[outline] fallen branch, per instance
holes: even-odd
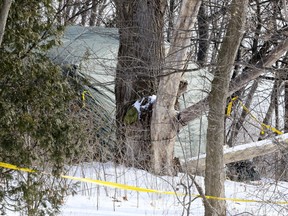
[[[226,164],[239,161],[252,159],[252,158],[269,154],[285,149],[288,149],[288,133],[279,136],[264,140],[260,141],[237,146],[230,148],[224,150],[224,163]],[[181,165],[186,168],[188,173],[199,173],[205,170],[205,166],[206,154],[203,154],[198,157],[193,157],[185,161],[181,159]]]

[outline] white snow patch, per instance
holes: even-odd
[[[128,191],[85,183],[81,183],[77,196],[68,196],[65,204],[61,209],[61,216],[86,216],[99,215],[104,216],[108,215],[123,216],[137,215],[144,216],[183,215],[183,202],[186,208],[188,203],[192,203],[189,211],[190,215],[204,215],[204,209],[202,199],[198,198],[194,200],[194,195],[189,202],[188,197],[180,196],[150,193],[146,193],[134,191]],[[190,186],[191,194],[198,194],[197,190],[185,174],[180,174],[176,177],[162,176],[164,177],[155,176],[142,170],[130,168],[126,168],[122,166],[115,166],[111,163],[104,164],[96,163],[91,164],[85,164],[81,167],[75,167],[70,171],[75,175],[79,176],[84,173],[86,178],[91,178],[130,185],[166,191],[172,191],[176,190],[180,193],[185,193],[185,188],[181,185]],[[264,179],[262,180],[248,184],[230,181],[225,182],[226,197],[252,200],[275,201],[288,201],[288,183],[284,182],[275,182],[270,179]],[[288,211],[285,205],[251,202],[241,202],[227,201],[227,215],[283,215],[287,215]],[[204,177],[196,177],[196,181],[204,189]]]
[[[200,216],[204,215],[204,206],[201,198],[194,199],[198,192],[190,179],[185,174],[181,173],[174,177],[168,176],[155,176],[145,171],[121,166],[116,166],[111,163],[85,163],[71,168],[70,175],[101,180],[111,182],[115,182],[128,185],[164,191],[177,191],[179,194],[187,192],[188,187],[192,195],[189,200],[189,195],[185,196],[181,196],[139,192],[135,191],[117,189],[110,187],[106,187],[95,184],[80,182],[77,195],[73,196],[69,196],[64,200],[64,204],[61,208],[60,216],[92,216],[96,215],[105,216],[111,215],[116,216],[171,216],[188,215],[187,210],[189,206],[189,215],[195,215]],[[288,201],[288,182],[276,182],[271,179],[261,179],[263,180],[247,183],[236,182],[225,180],[225,194],[226,198],[233,198],[240,199],[240,201],[227,201],[227,215],[249,215],[262,216],[267,215],[284,216],[288,215],[288,211],[287,204],[274,204],[270,202]],[[195,179],[200,186],[204,189],[204,178],[196,175]],[[20,213],[7,212],[7,216],[20,216]],[[264,202],[240,202],[245,200],[255,200]]]

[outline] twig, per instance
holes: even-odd
[[[198,192],[200,197],[202,198],[205,205],[209,207],[209,209],[217,213],[218,214],[219,214],[216,209],[212,207],[212,206],[206,197],[201,186],[197,183],[194,177],[190,174],[188,174],[189,176],[193,181]]]

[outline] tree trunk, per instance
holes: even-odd
[[[242,1],[233,0],[231,7],[231,16],[227,31],[220,49],[217,61],[217,66],[212,84],[212,88],[209,97],[209,106],[208,125],[207,134],[206,157],[205,182],[205,194],[210,196],[223,197],[225,196],[224,186],[225,176],[223,153],[224,133],[224,123],[226,102],[228,94],[230,77],[238,49],[243,35],[245,19],[246,8],[248,4],[248,0]],[[219,200],[210,200],[211,205],[216,211],[212,209],[209,205],[205,204],[205,216],[218,215],[226,215],[226,210],[225,201]]]
[[[172,37],[172,33],[174,25],[175,7],[175,0],[170,0],[169,2],[168,17],[168,22],[167,37],[167,41],[170,42]]]
[[[192,28],[196,20],[197,15],[201,2],[200,0],[183,0],[178,18],[175,25],[175,30],[173,33],[171,44],[167,57],[165,60],[165,69],[163,75],[160,79],[157,95],[157,100],[153,112],[151,123],[151,133],[153,156],[152,160],[153,170],[156,174],[168,174],[170,175],[174,173],[173,166],[174,146],[178,127],[177,116],[174,107],[182,74],[176,70],[183,69],[187,60],[187,48],[189,47],[191,38]]]
[[[142,116],[137,122],[130,125],[125,125],[124,120],[125,115],[135,101],[145,96],[156,94],[157,86],[157,77],[160,73],[164,56],[163,41],[164,12],[165,4],[165,0],[145,0],[141,1],[119,0],[115,1],[117,12],[117,27],[119,28],[120,44],[118,54],[118,62],[116,70],[116,77],[115,88],[116,102],[117,138],[119,142],[118,147],[118,162],[124,162],[129,165],[133,165],[137,167],[147,169],[150,163],[151,151],[151,142],[150,125],[151,111]]]
[[[81,13],[81,25],[84,26],[86,25],[88,12],[89,7],[88,9],[90,2],[90,0],[85,0],[83,3],[83,11]]]
[[[97,14],[97,9],[99,2],[99,0],[92,0],[91,13],[89,20],[89,26],[95,26],[96,22]]]
[[[5,30],[7,18],[8,18],[8,14],[12,3],[12,0],[4,0],[1,7],[0,12],[0,48],[1,46]]]
[[[207,57],[207,53],[209,46],[208,36],[209,28],[209,24],[207,18],[205,9],[205,5],[202,3],[200,7],[198,17],[197,16],[198,22],[198,29],[199,39],[198,46],[197,61],[202,67],[206,62]]]

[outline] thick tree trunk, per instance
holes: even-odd
[[[164,39],[163,36],[164,14],[165,0],[146,0],[140,1],[120,0],[116,0],[117,16],[117,24],[119,29],[120,43],[118,54],[118,62],[116,72],[116,81],[115,86],[116,102],[117,138],[119,142],[118,147],[118,159],[120,163],[122,159],[127,164],[142,168],[147,169],[150,161],[151,151],[151,143],[150,124],[151,112],[135,123],[130,125],[125,125],[124,121],[124,117],[127,111],[135,101],[145,96],[156,94],[157,86],[157,77],[161,70],[164,56],[163,43]]]
[[[0,13],[0,46],[1,46],[5,30],[7,18],[8,18],[8,14],[12,3],[12,0],[4,0],[1,6]]]
[[[153,156],[152,161],[153,171],[157,174],[174,174],[173,166],[174,146],[178,127],[177,116],[174,107],[177,96],[179,84],[181,79],[182,73],[176,71],[180,69],[183,69],[187,60],[187,49],[190,44],[192,29],[197,17],[197,15],[201,2],[200,0],[183,0],[178,18],[175,25],[175,30],[171,42],[171,46],[169,50],[167,58],[165,60],[165,68],[163,75],[160,79],[157,95],[157,100],[153,112],[151,123],[151,133]]]
[[[226,102],[228,94],[230,77],[236,56],[243,34],[243,29],[245,22],[245,18],[246,8],[248,4],[248,0],[241,1],[233,0],[231,7],[231,16],[227,31],[220,49],[217,61],[217,66],[212,83],[212,87],[209,98],[209,106],[208,123],[207,136],[206,153],[205,186],[205,194],[210,196],[223,197],[225,196],[224,186],[225,178],[223,151],[223,144],[225,140],[224,135],[224,125]],[[226,215],[226,210],[225,201],[219,200],[210,200],[211,208],[210,205],[205,204],[205,216],[218,215]]]

